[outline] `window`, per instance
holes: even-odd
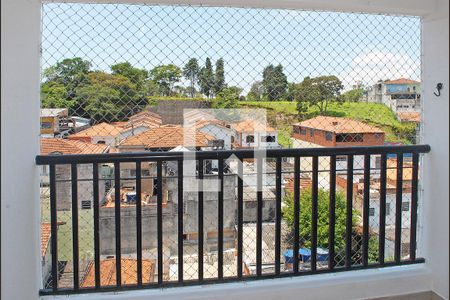
[[[336,156],[336,162],[346,162],[347,160],[347,156]]]
[[[390,215],[390,209],[391,211],[390,207],[390,203],[386,203],[386,215]]]
[[[402,202],[402,211],[409,211],[409,205],[410,207],[409,203],[410,202]]]
[[[42,122],[41,125],[41,129],[51,129],[53,127],[53,123],[49,122]]]
[[[101,140],[96,143],[98,144],[105,144],[107,143],[103,140]]]
[[[310,129],[310,136],[313,137],[315,133],[315,130],[314,129]]]
[[[359,142],[363,142],[363,134],[339,134],[337,135],[336,136],[336,142],[345,143]]]
[[[300,134],[302,135],[306,135],[306,129],[302,127],[300,127]]]
[[[272,143],[276,141],[276,140],[275,136],[262,136],[261,138],[261,142]]]
[[[246,143],[254,143],[254,135],[249,135],[247,136],[246,137]]]
[[[331,132],[326,132],[325,135],[326,140],[328,141],[332,141],[333,135],[333,133]]]
[[[375,216],[375,208],[369,208],[369,216]]]
[[[82,200],[81,203],[81,209],[91,209],[91,201],[89,200]]]

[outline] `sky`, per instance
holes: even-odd
[[[305,76],[336,75],[341,79],[346,89],[360,81],[368,86],[381,79],[392,79],[403,77],[420,80],[420,18],[413,17],[286,10],[173,6],[50,3],[43,4],[42,25],[42,69],[48,67],[65,58],[78,57],[91,61],[93,69],[108,71],[111,64],[127,61],[136,67],[149,70],[158,65],[173,63],[181,67],[193,56],[203,65],[208,56],[214,64],[218,58],[224,58],[226,83],[244,88],[244,94],[249,90],[253,82],[262,80],[262,70],[269,64],[282,64],[289,82],[301,82]],[[188,86],[187,82],[182,81],[178,84]]]

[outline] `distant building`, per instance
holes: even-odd
[[[420,132],[421,116],[421,112],[417,111],[418,112],[407,112],[401,111],[403,112],[397,112],[397,118],[400,122],[404,122],[413,123],[416,125],[415,132],[415,143],[419,143],[420,139]]]
[[[41,136],[48,137],[53,137],[61,132],[62,128],[61,129],[60,122],[61,122],[68,117],[68,108],[45,108],[41,109],[40,113],[41,131],[40,130]]]
[[[236,148],[264,148],[268,149],[273,148],[280,148],[278,141],[278,134],[277,130],[270,126],[256,120],[246,120],[233,123],[231,123],[230,126],[236,133],[236,137],[234,142]]]
[[[293,125],[293,129],[292,138],[294,147],[299,148],[330,147],[357,146],[380,146],[384,145],[385,137],[385,132],[382,130],[363,122],[347,118],[322,116],[318,116]],[[347,156],[336,156],[338,172],[347,169]],[[363,156],[354,156],[354,167],[357,169],[362,169],[364,160]],[[379,156],[372,156],[371,163],[371,167],[379,166]]]
[[[420,111],[421,104],[421,100],[420,82],[414,80],[403,78],[394,80],[382,81],[375,84],[368,89],[367,100],[369,102],[382,103],[391,108],[396,113],[402,111]]]
[[[103,122],[95,125],[87,129],[74,134],[68,136],[68,139],[82,141],[87,143],[96,144],[104,144],[110,146],[114,146],[119,143],[120,139],[120,135],[122,131],[121,127]]]
[[[40,154],[45,155],[85,154],[96,154],[108,152],[108,146],[99,144],[93,144],[80,141],[56,138],[41,138],[41,147]],[[71,188],[70,175],[71,177],[70,165],[55,165],[56,174],[55,175],[57,180],[56,187],[56,194],[58,201],[58,210],[69,210],[71,207]],[[83,209],[90,209],[92,206],[93,188],[92,182],[85,180],[87,179],[92,180],[92,164],[78,164],[78,188],[80,192],[78,196],[79,201],[78,206]],[[41,176],[41,184],[46,185],[49,183],[49,170],[47,165],[40,166]],[[99,189],[101,195],[105,190],[105,180],[99,180]]]

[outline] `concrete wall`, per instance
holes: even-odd
[[[72,197],[71,182],[66,180],[70,180],[71,172],[70,165],[58,165],[56,168],[56,186],[57,208],[59,210],[71,210]],[[82,200],[91,201],[90,207],[93,208],[93,184],[92,180],[93,168],[91,164],[79,164],[78,169],[78,207],[81,208]],[[100,202],[105,192],[105,180],[99,180],[99,188]]]
[[[167,204],[163,204],[163,238],[164,246],[171,250],[169,252],[176,252],[178,231],[177,227],[178,221],[178,189],[177,180],[172,178],[168,178],[163,181],[164,196],[168,190],[169,199],[167,199]],[[121,248],[123,253],[132,253],[136,251],[136,207],[133,205],[121,206]],[[100,219],[101,255],[115,254],[115,211],[114,207],[102,207],[100,210]],[[216,248],[217,241],[213,239],[206,239],[208,233],[217,232],[217,222],[218,200],[217,192],[204,192],[204,225],[205,243],[206,247]],[[157,248],[157,211],[156,204],[151,205],[144,205],[142,208],[142,233],[145,238],[142,239],[144,249]],[[224,176],[224,230],[234,230],[236,214],[235,184],[236,180],[234,175],[232,176]],[[184,233],[191,234],[198,232],[198,212],[198,200],[196,192],[184,192],[183,215]],[[204,184],[207,185],[217,179],[217,176],[211,176],[205,180]],[[228,244],[229,248],[234,246],[234,242]],[[190,243],[196,243],[195,239]]]
[[[162,119],[162,124],[183,124],[183,109],[207,109],[211,108],[211,103],[208,101],[199,101],[177,100],[157,100],[158,104],[155,106],[150,108],[149,110],[156,113],[160,115]]]

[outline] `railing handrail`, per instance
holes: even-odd
[[[125,162],[135,162],[141,160],[176,160],[185,159],[191,157],[194,159],[226,159],[233,155],[240,159],[247,158],[263,157],[272,158],[281,156],[286,157],[309,157],[320,156],[343,155],[389,154],[410,153],[428,153],[431,149],[429,145],[404,145],[400,146],[369,146],[335,147],[305,148],[275,149],[254,149],[220,150],[197,151],[184,152],[180,151],[168,152],[143,152],[121,153],[87,154],[51,155],[36,155],[36,165],[46,165],[78,163]]]

